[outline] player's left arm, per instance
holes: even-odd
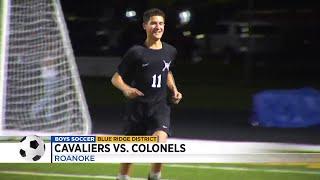
[[[181,101],[182,97],[182,93],[179,92],[176,86],[175,81],[173,75],[171,71],[169,71],[168,74],[167,81],[167,85],[172,94],[171,99],[174,104],[178,104]]]

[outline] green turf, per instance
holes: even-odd
[[[306,164],[177,164],[180,165],[191,165],[195,167],[171,167],[175,164],[166,164],[163,171],[163,178],[167,179],[186,180],[209,180],[213,179],[224,180],[240,180],[238,179],[248,180],[320,180],[320,174],[310,174],[310,172],[318,173],[320,169],[312,169]],[[116,176],[119,165],[117,164],[0,164],[0,171],[14,171],[50,173],[79,175],[95,175]],[[26,180],[30,179],[67,179],[64,177],[51,177],[43,176],[21,175],[14,174],[12,175],[0,173],[1,179],[22,179]],[[138,177],[142,178],[147,176],[149,165],[145,164],[135,164],[134,166],[133,177]],[[269,170],[283,170],[288,172],[273,172]],[[228,169],[225,168],[238,168],[238,170]],[[68,179],[79,179],[81,178],[66,178]],[[225,169],[218,169],[223,168]]]
[[[32,180],[30,179],[35,180],[56,180],[61,178],[53,177],[40,177],[42,176],[37,177],[33,177],[25,176],[22,178],[22,176],[20,175],[9,175],[11,176],[6,175],[2,175],[1,178],[5,178],[5,180],[19,180],[24,179],[29,180],[29,179]],[[68,177],[64,177],[60,179],[73,180],[77,180],[80,178],[72,178]]]

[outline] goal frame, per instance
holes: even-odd
[[[5,121],[4,114],[5,112],[6,98],[4,97],[6,93],[6,88],[7,68],[7,59],[8,47],[5,45],[8,44],[9,36],[9,20],[11,12],[10,11],[10,0],[2,0],[1,3],[1,10],[2,8],[1,15],[1,29],[2,29],[1,37],[0,64],[0,132],[5,130]]]
[[[90,118],[87,104],[85,98],[84,91],[83,93],[82,85],[78,71],[71,43],[71,41],[68,35],[69,33],[67,29],[67,26],[64,19],[64,15],[61,7],[60,0],[53,0],[51,1],[55,1],[54,5],[59,27],[62,31],[61,36],[62,34],[63,43],[65,51],[66,49],[67,56],[71,66],[71,72],[73,76],[75,79],[76,84],[75,85],[76,91],[79,92],[79,97],[84,101],[81,103],[82,109],[84,112],[85,120],[88,122],[84,122],[87,124],[87,129],[85,130],[85,134],[90,134],[92,130],[91,118]]]
[[[77,93],[78,97],[82,101],[80,104],[84,118],[85,129],[82,134],[91,134],[92,128],[91,120],[88,108],[82,86],[78,69],[76,63],[72,47],[70,38],[69,38],[67,26],[65,22],[64,15],[61,7],[60,0],[51,0],[54,8],[54,13],[57,19],[57,23],[63,43],[63,47],[65,51],[70,68],[71,73],[75,83],[75,89]],[[1,0],[1,26],[2,30],[1,37],[0,63],[0,125],[0,134],[6,134],[5,116],[6,102],[6,96],[7,78],[8,54],[9,46],[8,48],[9,41],[11,6],[11,0]],[[46,134],[56,134],[58,133],[51,132]],[[8,129],[8,134],[12,134]],[[12,132],[18,132],[20,131],[10,131]],[[38,133],[44,133],[43,131]],[[26,131],[23,132],[27,133]]]

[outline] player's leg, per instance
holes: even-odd
[[[129,176],[132,170],[132,163],[121,163],[120,165],[119,174],[117,178],[117,180],[128,180],[130,179],[129,177],[131,176]]]
[[[152,116],[148,129],[151,130],[153,136],[157,136],[158,138],[159,143],[166,143],[169,135],[170,135],[170,116],[171,110],[170,106],[166,100],[164,100],[154,105],[152,105],[151,111],[153,115]],[[155,163],[151,165],[151,168],[148,179],[151,180],[159,180],[161,176],[162,164],[160,163]]]
[[[146,135],[146,127],[144,123],[143,122],[144,117],[143,116],[144,109],[142,103],[134,102],[129,102],[126,107],[126,109],[124,113],[124,119],[126,123],[124,130],[124,134],[127,135]],[[129,180],[132,169],[132,163],[121,163],[120,165],[119,174],[117,180]]]
[[[151,171],[148,178],[150,180],[160,180],[162,167],[162,163],[153,163],[151,166]],[[151,135],[156,136],[157,136],[159,141],[159,143],[165,143],[167,141],[168,135],[165,131],[161,130],[158,130]]]

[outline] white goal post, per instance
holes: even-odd
[[[91,121],[74,56],[63,14],[59,0],[1,0],[1,33],[0,86],[0,134],[5,134],[5,132],[29,132],[53,134],[57,133],[76,134],[87,134],[91,133]]]

